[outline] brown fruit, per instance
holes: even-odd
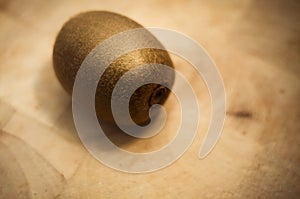
[[[142,26],[127,17],[114,13],[103,11],[94,11],[79,14],[72,18],[64,24],[58,35],[54,46],[53,57],[54,70],[58,79],[66,91],[71,94],[77,72],[83,61],[90,52],[100,43],[106,39],[118,33],[135,28],[141,28]],[[96,112],[99,120],[110,123],[115,123],[111,111],[111,95],[115,85],[120,77],[126,72],[140,65],[150,63],[167,65],[173,67],[172,61],[166,51],[157,49],[144,49],[133,51],[123,55],[114,61],[105,71],[98,84],[96,94],[95,102]],[[131,97],[130,101],[129,110],[131,116],[134,122],[140,125],[146,124],[149,120],[148,112],[151,105],[158,103],[160,104],[164,103],[169,94],[169,90],[161,85],[155,84],[147,84],[137,89]],[[167,84],[171,86],[174,80],[174,73],[168,74],[159,71],[148,70],[146,69],[144,74],[149,75],[153,74],[164,80]],[[149,32],[149,36],[143,39],[150,42],[155,42],[159,45],[162,45]],[[132,38],[135,43],[141,41]]]

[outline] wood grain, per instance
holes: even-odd
[[[300,198],[300,109],[299,105],[300,91],[300,5],[299,1],[259,0],[197,1],[128,1],[124,2],[106,1],[76,1],[0,0],[0,131],[0,198],[199,198]],[[202,161],[196,157],[208,127],[211,107],[208,92],[202,79],[196,75],[190,64],[172,55],[176,69],[184,73],[197,91],[201,112],[200,125],[196,139],[184,156],[167,168],[148,174],[135,175],[119,172],[108,168],[96,160],[88,153],[79,140],[73,123],[70,98],[63,90],[54,75],[51,59],[55,37],[63,23],[73,15],[86,10],[108,10],[123,14],[146,26],[170,28],[189,35],[204,46],[217,64],[225,84],[227,96],[227,116],[222,136],[212,153]],[[112,136],[116,143],[126,150],[144,152],[156,149],[168,142],[176,130],[179,111],[175,101],[172,97],[165,105],[169,111],[169,119],[163,135],[146,141],[136,140],[126,141]]]

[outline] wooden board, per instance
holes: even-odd
[[[76,1],[0,0],[0,170],[0,198],[173,198],[300,198],[300,109],[299,105],[300,91],[300,3],[292,0],[285,1],[271,0],[262,1],[254,0],[239,1],[235,0],[221,1],[126,1],[122,2],[108,1]],[[222,136],[212,153],[202,161],[196,157],[208,127],[211,107],[207,90],[201,78],[195,75],[189,64],[173,56],[176,68],[184,73],[197,90],[201,111],[200,125],[196,139],[184,156],[167,168],[152,173],[135,175],[115,171],[98,162],[88,153],[79,140],[72,120],[71,99],[63,90],[56,79],[52,67],[51,57],[55,37],[63,23],[71,16],[85,10],[108,10],[123,14],[147,26],[170,28],[189,35],[205,47],[217,64],[225,84],[227,95],[227,116]],[[170,99],[165,106],[173,109],[169,116],[171,122],[165,131],[166,135],[151,140],[119,143],[123,148],[133,151],[149,151],[160,147],[171,138],[174,128],[172,124],[179,117],[175,99]]]

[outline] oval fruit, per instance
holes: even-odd
[[[114,35],[124,31],[136,28],[141,28],[142,26],[134,21],[124,16],[115,13],[103,11],[93,11],[79,14],[72,18],[64,24],[56,39],[53,52],[53,64],[56,75],[63,87],[71,95],[77,72],[86,56],[100,43]],[[98,84],[95,99],[95,107],[98,119],[100,121],[111,123],[115,123],[112,115],[111,106],[111,96],[115,85],[120,77],[126,72],[140,65],[152,63],[157,64],[164,64],[173,67],[172,61],[166,51],[157,49],[143,49],[133,51],[123,55],[114,61],[105,71]],[[146,125],[149,121],[149,108],[156,103],[161,104],[165,102],[169,94],[169,90],[158,84],[147,84],[137,89],[131,97],[129,107],[129,111],[133,121],[140,125]],[[155,75],[164,80],[168,85],[172,86],[174,79],[174,73],[168,74],[158,71],[149,70],[145,69],[144,75]],[[159,45],[162,45],[149,32],[149,37],[143,39],[155,42]],[[143,42],[136,39],[132,37],[133,42]]]

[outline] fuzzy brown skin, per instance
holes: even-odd
[[[83,61],[90,52],[100,43],[106,39],[116,34],[131,29],[143,27],[127,17],[114,13],[103,11],[92,11],[77,15],[65,23],[58,35],[54,46],[53,57],[53,62],[56,75],[62,85],[67,92],[71,94],[77,72]],[[111,95],[116,83],[123,74],[133,68],[143,64],[151,63],[155,63],[167,65],[173,67],[172,61],[166,51],[155,49],[144,49],[130,52],[116,59],[106,70],[98,83],[95,100],[95,106],[97,115],[99,120],[113,124],[115,123],[111,111]],[[148,112],[152,104],[156,103],[163,104],[169,95],[169,90],[163,88],[157,84],[148,84],[137,89],[131,97],[130,102],[129,111],[134,122],[140,125],[146,124],[149,120]],[[144,74],[157,76],[172,86],[174,79],[174,73],[170,74],[166,74],[157,70],[147,70]],[[145,39],[151,42],[155,42],[160,45],[158,41],[151,36]],[[138,40],[134,42],[140,42]]]

